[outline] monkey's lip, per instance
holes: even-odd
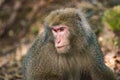
[[[68,45],[64,45],[62,46],[57,46],[57,48],[62,48]]]
[[[61,48],[66,46],[59,46],[56,48]]]

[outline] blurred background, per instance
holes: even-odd
[[[44,19],[51,11],[62,8],[66,8],[69,7],[82,9],[82,10],[90,25],[96,35],[102,51],[104,56],[104,58],[106,65],[110,67],[114,72],[116,76],[117,80],[120,80],[120,0],[0,0],[0,80],[22,80],[22,73],[21,69],[22,67],[21,63],[23,58],[26,54],[27,51],[39,33],[40,34],[43,30],[43,25]]]

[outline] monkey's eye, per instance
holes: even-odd
[[[55,29],[51,29],[55,32],[57,32],[57,30]]]
[[[64,27],[62,27],[61,26],[60,31],[64,31]]]

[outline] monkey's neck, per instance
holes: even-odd
[[[73,55],[65,55],[59,56],[58,60],[58,64],[61,70],[65,72],[62,73],[70,74],[71,76],[72,79],[73,77],[73,80],[77,80],[83,77],[88,76],[86,77],[90,77],[90,70],[91,66],[90,68],[91,64],[90,61],[91,61],[88,56],[82,55],[81,57],[80,53],[76,53]],[[74,79],[75,78],[79,78],[78,79]],[[75,55],[76,54],[78,55]],[[84,75],[85,74],[87,75]]]

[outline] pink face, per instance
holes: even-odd
[[[55,42],[54,40],[55,46],[55,47],[58,53],[66,53],[70,48],[70,43],[69,38],[70,34],[68,26],[64,25],[56,25],[58,26],[53,26],[52,31],[54,38],[55,36]]]

